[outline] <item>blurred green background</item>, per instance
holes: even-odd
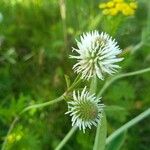
[[[150,27],[149,0],[139,0],[137,9],[134,16],[130,16],[118,15],[114,16],[102,15],[102,11],[98,7],[100,3],[105,1],[97,0],[0,0],[0,148],[7,133],[11,123],[17,114],[25,107],[29,105],[48,101],[61,95],[66,89],[64,74],[69,75],[72,81],[76,77],[71,68],[75,62],[67,57],[71,54],[72,47],[76,47],[75,38],[79,39],[79,35],[84,32],[97,29],[98,30],[107,32],[117,40],[120,46],[124,51],[123,55],[124,61],[119,64],[123,67],[119,72],[126,72],[139,70],[150,66]],[[41,109],[31,110],[24,114],[9,136],[7,150],[50,150],[55,148],[71,127],[70,117],[64,114],[67,110],[67,105],[63,102]],[[115,110],[107,112],[108,130],[108,135],[129,120],[133,118],[150,106],[150,73],[119,80],[112,85],[103,96],[105,105],[117,105],[123,107],[123,110]],[[149,150],[150,146],[150,125],[149,127],[150,118],[147,118],[132,128],[127,133],[126,140],[121,149],[124,150]],[[77,131],[65,146],[63,150],[91,150],[94,141],[95,131],[95,127],[84,134],[80,131]],[[98,86],[100,90],[105,81],[98,81]],[[135,46],[140,48],[136,49]]]

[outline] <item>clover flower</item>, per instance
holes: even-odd
[[[112,74],[116,72],[119,67],[120,69],[119,65],[114,64],[123,60],[123,58],[119,58],[116,56],[122,52],[114,39],[107,34],[102,32],[100,35],[99,32],[95,30],[95,31],[84,33],[80,38],[80,43],[78,40],[77,43],[78,49],[74,48],[73,47],[73,51],[76,51],[79,55],[76,56],[70,55],[70,58],[74,58],[77,59],[77,63],[73,66],[74,72],[81,74],[81,78],[87,79],[88,80],[92,77],[96,75],[101,79],[103,80],[103,77],[104,73]]]
[[[86,86],[81,93],[78,90],[77,92],[73,91],[73,100],[69,102],[68,103],[68,111],[64,114],[70,114],[71,117],[72,115],[72,126],[76,126],[79,127],[80,131],[82,129],[84,133],[87,127],[91,129],[91,127],[92,125],[97,126],[98,123],[100,123],[102,117],[102,113],[104,105],[105,104],[100,104],[100,99],[102,98],[96,98],[94,94],[90,94],[86,89]]]

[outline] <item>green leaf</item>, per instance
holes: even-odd
[[[107,145],[106,150],[120,150],[120,149],[124,142],[126,137],[126,131],[124,131],[124,132],[120,134]]]
[[[100,123],[97,128],[95,140],[93,150],[104,150],[105,148],[105,144],[107,132],[107,126],[106,117],[105,113],[103,113],[103,117],[101,121],[101,125]]]

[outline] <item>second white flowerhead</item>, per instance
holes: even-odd
[[[84,133],[87,127],[91,129],[92,124],[93,125],[97,126],[97,124],[101,123],[102,114],[104,106],[104,104],[102,104],[100,100],[102,98],[98,98],[94,95],[96,94],[90,94],[89,91],[87,91],[86,87],[82,90],[81,94],[79,91],[73,91],[73,100],[68,102],[68,112],[67,110],[66,114],[70,114],[70,115],[72,118],[72,126],[76,126],[79,127],[80,131],[82,129]]]

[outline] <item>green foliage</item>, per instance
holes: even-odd
[[[126,132],[124,132],[121,134],[112,141],[111,140],[111,144],[110,142],[106,148],[106,150],[120,150],[121,148],[121,147],[125,141],[126,136]]]
[[[76,0],[66,1],[66,29],[65,31],[60,12],[60,6],[59,1],[53,0],[1,0],[0,3],[0,148],[12,121],[22,109],[29,105],[44,102],[53,99],[63,93],[70,83],[76,76],[71,69],[74,60],[69,60],[68,56],[71,52],[71,47],[74,47],[75,42],[74,38],[79,38],[79,34],[86,31],[95,29],[107,32],[117,39],[121,48],[124,50],[123,54],[124,60],[120,65],[122,68],[121,72],[127,72],[148,67],[150,63],[149,43],[149,29],[150,25],[149,12],[149,1],[145,0],[139,0],[137,10],[135,16],[131,17],[119,16],[112,17],[103,15],[97,5],[102,1],[80,0]],[[31,110],[23,114],[21,118],[10,135],[10,140],[7,146],[7,150],[39,150],[43,149],[45,150],[54,149],[70,128],[71,126],[70,118],[64,115],[67,108],[66,105],[55,105],[51,107]],[[108,123],[108,135],[116,129],[122,124],[135,116],[145,109],[150,105],[149,99],[150,95],[150,74],[148,73],[140,76],[123,79],[116,82],[107,91],[102,97],[106,106],[106,112]],[[122,150],[129,150],[127,149],[137,150],[136,144],[139,149],[146,150],[150,147],[148,140],[149,125],[146,121],[131,129],[126,138],[126,143],[122,145]],[[91,150],[94,142],[95,130],[90,130],[85,134],[80,132],[76,133],[71,141],[68,142],[64,148],[66,150],[76,149]],[[94,87],[97,82],[98,90],[100,90],[104,82],[93,81],[91,91],[94,92]],[[135,45],[139,44],[142,39],[142,44],[132,55],[132,51]],[[64,39],[66,34],[67,41]],[[67,74],[64,79],[64,73]],[[66,88],[65,79],[67,84]]]
[[[8,139],[9,143],[7,147],[8,150],[14,149],[18,150],[22,149],[22,144],[23,146],[23,148],[27,150],[34,149],[40,150],[41,148],[40,142],[40,138],[39,138],[37,133],[34,132],[36,131],[31,131],[28,129],[23,128],[22,126],[18,126],[18,127],[15,131],[11,133]]]
[[[90,133],[86,133],[88,134],[85,136],[86,135],[81,132],[80,131],[77,135],[76,140],[80,145],[80,147],[84,150],[88,149],[92,149],[93,147],[92,143],[93,145],[93,138],[92,138]]]

